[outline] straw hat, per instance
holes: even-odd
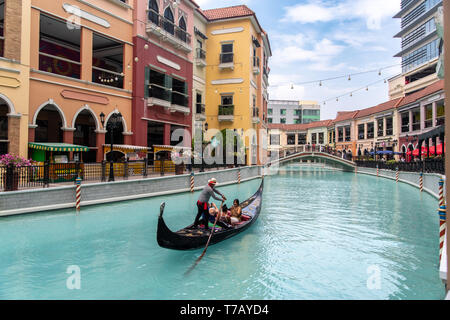
[[[208,184],[217,184],[217,180],[214,178],[210,178],[212,179],[208,180]]]

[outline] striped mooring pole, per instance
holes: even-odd
[[[420,173],[419,185],[420,191],[423,192],[423,172]]]
[[[400,168],[396,167],[396,183],[398,183],[399,179],[399,169]]]
[[[77,177],[76,182],[76,211],[78,212],[80,211],[81,197],[81,185],[82,179],[79,177]]]
[[[239,168],[238,173],[238,184],[242,183],[241,182],[241,172]]]
[[[440,218],[439,239],[440,237],[439,250],[439,261],[441,261],[446,230],[446,205],[444,199],[443,190],[444,180],[440,178],[439,185],[439,208],[438,213]]]
[[[194,182],[195,184],[194,176],[194,172],[191,172],[190,177],[190,192],[193,193],[194,191]]]

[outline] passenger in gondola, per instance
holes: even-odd
[[[214,225],[216,218],[218,214],[220,215],[217,221],[216,225],[225,229],[231,228],[229,227],[231,226],[225,222],[227,221],[223,219],[225,216],[225,212],[219,212],[219,210],[215,203],[211,203],[209,207],[209,222],[213,225]]]
[[[242,209],[239,204],[239,201],[240,200],[236,199],[233,201],[233,205],[229,210],[225,204],[223,207],[223,215],[221,219],[223,221],[229,224],[234,225],[235,225],[241,222],[242,218]]]
[[[211,197],[212,197],[216,200],[221,201],[225,201],[226,197],[221,193],[215,189],[217,182],[215,178],[213,178],[208,181],[208,185],[205,186],[200,195],[198,199],[197,204],[198,212],[194,222],[193,228],[197,228],[201,217],[207,230],[208,228],[209,212],[209,208],[208,204]],[[222,197],[223,198],[219,198],[216,194]]]

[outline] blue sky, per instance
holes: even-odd
[[[400,20],[391,18],[400,10],[400,0],[227,0],[195,0],[204,9],[245,4],[255,12],[261,25],[269,35],[273,54],[269,64],[271,71],[269,79],[270,86],[269,91],[271,99],[315,100],[321,103],[322,120],[335,118],[337,111],[355,110],[370,107],[388,100],[388,86],[382,81],[401,72],[401,59],[392,57],[400,50],[400,40],[392,38],[400,29]],[[345,78],[323,82],[321,87],[318,83],[308,84],[301,83],[345,75]],[[350,82],[347,75],[376,69],[373,73],[352,76]],[[380,77],[379,69],[395,65],[393,68],[382,70]],[[352,98],[349,93],[362,88],[365,89],[352,93]],[[366,86],[378,81],[378,83],[369,86],[367,91]],[[344,95],[338,101],[334,98]],[[290,89],[292,83],[295,89]],[[329,100],[323,105],[324,100]]]

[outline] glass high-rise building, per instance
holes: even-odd
[[[401,10],[393,17],[401,19],[401,31],[394,36],[396,38],[401,38],[401,51],[394,56],[402,58],[402,75],[405,84],[404,93],[407,95],[424,88],[438,80],[436,73],[436,67],[439,56],[439,42],[437,34],[434,15],[442,4],[442,0],[401,0]]]

